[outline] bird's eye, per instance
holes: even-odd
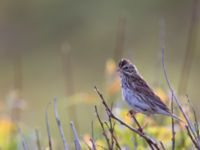
[[[128,70],[128,66],[127,66],[122,69],[127,70]]]

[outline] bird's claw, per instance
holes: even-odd
[[[136,112],[132,110],[129,110],[128,114],[126,115],[131,116],[135,116],[136,114]]]
[[[144,133],[143,130],[144,129],[140,127],[139,129],[138,127],[138,131],[141,133]]]

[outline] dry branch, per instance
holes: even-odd
[[[106,121],[105,123],[110,133],[111,145],[112,149],[114,149],[114,144],[115,144],[117,149],[121,150],[121,147],[116,136],[115,135],[115,121],[113,124],[111,116],[107,116],[109,117],[108,121],[109,119],[109,125]],[[111,105],[111,109],[112,111],[112,107]]]
[[[163,150],[167,150],[166,149],[162,141],[160,141],[160,144]]]
[[[194,121],[195,121],[194,125],[197,135],[198,140],[200,136],[199,135],[199,125],[196,112],[193,105],[192,104],[187,94],[186,96],[188,101],[188,105],[189,104],[191,109],[193,113]]]
[[[121,120],[113,114],[111,110],[108,106],[105,100],[104,99],[103,95],[101,94],[97,88],[96,86],[95,89],[95,90],[98,95],[100,98],[106,110],[107,115],[109,116],[118,122],[122,125],[129,129],[130,130],[138,135],[145,140],[152,150],[157,149],[155,150],[160,150],[160,148],[159,148],[157,143],[149,136],[145,134],[130,126]]]
[[[187,123],[187,125],[189,129],[191,132],[192,136],[194,136],[194,138],[197,144],[199,149],[200,149],[200,145],[199,140],[197,137],[196,132],[193,126],[193,125],[190,120],[186,113],[184,112],[182,107],[180,103],[178,98],[176,96],[172,87],[168,78],[167,72],[165,67],[164,58],[164,47],[162,50],[162,64],[164,75],[165,78],[170,91],[173,95],[175,101],[178,107],[185,119]]]
[[[61,137],[63,144],[65,150],[68,150],[68,146],[66,141],[65,138],[63,128],[62,128],[60,120],[58,115],[57,106],[57,100],[58,99],[54,98],[54,113],[57,124]]]
[[[129,112],[132,118],[138,127],[138,130],[142,133],[143,133],[143,129],[138,121],[132,111],[131,109]]]
[[[94,137],[94,129],[93,120],[91,123],[91,131],[92,133],[91,134],[92,136],[90,140],[92,144],[92,150],[96,150],[96,147]]]
[[[82,150],[79,138],[78,139],[78,134],[77,133],[73,122],[71,120],[70,125],[70,126],[72,130],[74,136],[74,140],[75,148],[77,150]]]
[[[38,129],[35,129],[36,139],[37,145],[37,149],[40,150],[41,150],[41,145],[39,136],[39,132]]]
[[[18,131],[21,138],[21,140],[23,147],[24,150],[29,150],[28,145],[26,142],[26,141],[22,132],[21,128],[18,128]]]
[[[96,150],[96,145],[93,139],[91,137],[90,141],[92,144],[92,150]]]
[[[189,128],[187,127],[189,126],[185,126],[188,134],[191,140],[197,149],[199,149],[198,145],[195,140]]]
[[[171,117],[172,121],[172,150],[176,149],[175,148],[175,136],[176,134],[174,126],[175,125],[174,120],[174,119],[175,118]],[[171,106],[171,112],[173,115],[174,111],[173,106],[174,102],[174,98],[172,97],[174,97],[172,92]]]
[[[48,138],[49,150],[52,150],[52,143],[51,136],[49,123],[48,118],[48,108],[51,103],[50,101],[46,107],[45,114],[46,127],[47,129]]]
[[[103,123],[99,115],[98,110],[96,105],[95,108],[95,112],[97,116],[99,122],[103,132],[104,137],[107,143],[108,147],[109,150],[112,150],[111,146],[110,141],[107,134],[106,135],[106,131]]]

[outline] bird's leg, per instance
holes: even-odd
[[[133,110],[129,110],[128,115],[134,116],[138,113]]]
[[[137,125],[138,127],[138,131],[141,131],[139,132],[144,133],[143,130],[143,129],[137,120],[135,116],[136,116],[136,114],[138,113],[133,110],[129,110],[129,114],[130,114],[134,121]]]

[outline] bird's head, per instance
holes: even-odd
[[[132,75],[137,74],[137,67],[136,69],[135,65],[133,65],[128,59],[124,59],[124,58],[120,60],[118,64],[118,69],[117,70],[120,74],[121,75]]]

